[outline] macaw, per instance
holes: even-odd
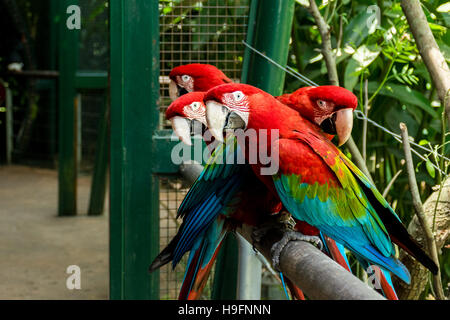
[[[395,257],[393,242],[410,254],[434,274],[438,272],[438,267],[409,234],[394,211],[369,180],[343,153],[322,134],[320,128],[264,91],[249,85],[241,84],[224,84],[209,90],[205,97],[207,123],[210,131],[218,140],[222,142],[224,128],[233,129],[228,122],[231,113],[241,118],[240,129],[267,130],[266,148],[279,149],[279,170],[271,176],[262,176],[260,170],[263,166],[260,162],[251,165],[254,172],[280,199],[287,210],[297,219],[314,226],[352,251],[359,259],[393,273],[406,283],[410,282],[409,270]],[[319,108],[326,107],[327,101],[319,97],[315,102]],[[279,136],[273,142],[271,138],[272,132],[276,132]],[[341,105],[335,105],[333,110],[340,111]],[[303,240],[309,240],[304,235]]]
[[[353,118],[352,111],[356,108],[357,102],[357,98],[349,91],[338,87],[328,86],[324,86],[317,90],[312,87],[307,87],[301,88],[292,93],[277,97],[281,102],[298,111],[302,116],[319,125],[328,133],[330,140],[337,134],[339,138],[339,145],[341,145],[350,137]],[[198,91],[206,91],[216,86],[233,82],[223,72],[213,65],[196,63],[178,66],[172,69],[169,75],[170,80],[169,91],[171,99],[175,100],[182,95],[186,93]],[[340,92],[339,99],[339,104],[350,108],[344,108],[339,112],[332,112],[332,108],[320,108],[315,104],[311,103],[311,99],[315,98],[315,96],[324,92],[333,92],[336,91]],[[322,239],[326,249],[333,259],[350,272],[350,268],[342,245],[321,234]],[[191,128],[193,123],[189,114],[187,117],[179,116],[173,118],[172,125],[175,132],[183,142],[190,145],[189,130],[186,128]],[[318,230],[302,221],[297,221],[296,229],[307,234],[319,234]],[[206,126],[204,118],[197,120]],[[165,115],[167,119],[172,118],[170,113]],[[330,107],[333,103],[334,102],[330,102]],[[189,107],[185,110],[189,111]]]
[[[338,145],[341,145],[350,138],[353,119],[352,111],[357,107],[357,97],[350,92],[334,86],[322,86],[318,88],[314,87],[304,87],[297,90],[292,93],[284,94],[276,98],[281,102],[299,112],[302,116],[310,121],[319,125],[323,130],[325,135],[331,140],[336,134],[338,138]],[[214,66],[205,64],[189,64],[176,67],[171,72],[169,76],[171,80],[170,85],[173,99],[177,97],[184,92],[190,92],[194,90],[206,91],[218,85],[233,82],[224,73]],[[326,236],[320,233],[326,249],[333,259],[350,271],[343,247],[339,243],[335,243],[331,238],[324,239]],[[395,292],[389,273],[381,269],[381,278],[378,280],[381,284],[383,294],[389,299],[394,300],[398,299]],[[296,226],[297,230],[307,234],[319,233],[315,228],[299,220]],[[352,106],[349,108],[342,108],[335,113],[336,104],[343,106]],[[324,105],[320,107],[314,102],[318,100],[325,101]],[[364,267],[366,262],[359,260]]]
[[[223,72],[213,65],[194,63],[190,64],[184,65],[173,68],[169,74],[170,81],[169,86],[169,95],[172,100],[173,101],[184,94],[192,92],[204,92],[216,86],[227,83],[232,83],[232,80],[227,77]]]
[[[200,176],[190,189],[178,210],[178,215],[184,219],[176,236],[151,265],[150,270],[155,270],[171,260],[174,268],[186,251],[190,251],[185,275],[179,297],[181,299],[194,299],[199,298],[226,233],[231,230],[237,225],[243,223],[254,226],[258,225],[260,218],[266,214],[273,214],[281,211],[281,203],[270,193],[262,182],[256,178],[249,166],[243,165],[228,164],[225,158],[231,154],[240,153],[236,149],[230,150],[230,143],[218,147],[213,153]],[[190,144],[191,122],[196,121],[205,125],[205,106],[203,102],[204,92],[193,92],[182,96],[170,105],[166,112],[166,116],[171,122],[175,133],[184,141]],[[217,161],[218,157],[223,157],[221,162]],[[287,280],[288,286],[292,284]]]
[[[324,130],[331,133],[328,137],[332,138],[335,133],[339,136],[339,146],[347,140],[351,133],[352,121],[352,112],[357,103],[356,97],[350,92],[338,87],[324,86],[320,89],[312,87],[301,88],[293,93],[280,96],[279,100],[297,111],[309,120],[321,125]],[[213,65],[195,64],[178,66],[172,70],[169,76],[171,80],[169,86],[172,99],[175,99],[181,95],[194,90],[206,90],[218,85],[233,82]],[[201,94],[193,95],[190,103],[180,100],[177,108],[173,106],[167,110],[166,118],[171,120],[174,131],[185,143],[190,144],[190,127],[197,115],[197,120],[205,126],[204,107],[199,99]],[[350,270],[343,246],[322,234],[320,234],[326,249],[331,257],[349,271]],[[310,101],[316,97],[331,92],[336,92],[334,99],[320,109]],[[297,221],[296,229],[306,234],[318,234],[318,230],[302,221]],[[349,108],[344,108],[338,112],[333,111],[333,104],[338,104],[342,106],[352,106]],[[387,290],[383,287],[384,292],[394,292],[392,284]],[[396,299],[395,294],[390,296],[385,294],[390,299]],[[288,286],[293,288],[288,279]]]
[[[235,224],[244,222],[249,225],[258,225],[259,217],[281,211],[281,205],[278,199],[274,199],[272,195],[261,181],[250,171],[248,166],[233,165],[235,174],[245,178],[238,183],[242,183],[241,192],[235,197],[239,201],[232,201],[226,208],[225,213],[219,215],[203,235],[196,237],[189,258],[184,281],[180,293],[180,298],[197,298],[206,282],[210,270],[226,232],[224,221],[225,216]],[[190,144],[191,124],[196,121],[202,124],[206,124],[205,107],[203,102],[204,92],[193,92],[182,96],[169,106],[166,112],[166,118],[171,121],[175,133],[186,143]],[[205,188],[209,194],[214,193],[223,182],[211,179],[205,182],[196,183],[191,189],[180,207],[179,212],[190,212],[204,202],[204,189],[195,189],[199,185]],[[157,266],[165,259],[172,259],[175,266],[184,252],[172,256],[166,252],[178,251],[175,244],[185,240],[181,237],[176,237],[172,243],[161,255],[164,259],[158,261]],[[335,252],[339,253],[335,259],[350,271],[345,255],[339,252],[337,247],[333,240],[327,238],[323,241],[327,244],[327,248],[331,253]],[[303,294],[287,279],[285,280],[292,294],[298,298],[302,298]],[[190,228],[186,228],[183,223],[179,233],[187,232],[196,233]],[[299,223],[303,232],[309,227],[303,223]],[[210,211],[214,215],[219,211]],[[211,224],[211,219],[206,221]],[[191,201],[193,205],[187,205]]]

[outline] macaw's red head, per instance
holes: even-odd
[[[343,144],[347,141],[351,134],[353,122],[353,112],[357,106],[357,98],[353,93],[346,89],[338,86],[330,86],[308,87],[301,88],[290,94],[283,95],[277,98],[281,102],[298,111],[301,116],[320,126],[324,132],[333,135],[338,135],[339,141],[339,145]]]
[[[203,102],[205,94],[204,92],[191,92],[180,97],[171,104],[166,111],[165,116],[171,123],[174,131],[181,141],[182,141],[188,145],[192,145],[191,141],[191,137],[195,132],[196,124],[199,124],[199,128],[207,124],[206,119],[206,108],[204,102]]]
[[[203,91],[205,92],[214,87],[223,84],[232,82],[225,74],[213,65],[205,64],[188,64],[176,67],[170,72],[169,76],[170,80],[169,89],[169,93],[172,100],[174,100],[180,96],[187,93],[197,91]]]
[[[251,104],[258,106],[257,99],[269,98],[274,99],[271,95],[253,86],[244,84],[225,84],[213,88],[207,92],[204,99],[206,106],[206,116],[208,127],[213,136],[219,141],[223,141],[223,130],[246,129],[249,121],[250,110]]]

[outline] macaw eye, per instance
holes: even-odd
[[[317,100],[317,105],[321,108],[325,108],[326,106],[326,102],[322,100]]]
[[[181,78],[183,82],[189,82],[191,79],[192,78],[188,75],[182,75]]]
[[[234,100],[238,102],[242,100],[245,96],[243,93],[244,92],[238,91],[234,92],[232,94],[234,98]]]
[[[191,108],[193,111],[197,111],[200,107],[200,103],[199,102],[195,102],[191,104]]]

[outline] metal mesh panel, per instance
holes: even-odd
[[[108,13],[108,0],[80,0],[79,3],[81,9],[82,19],[82,26],[80,32],[79,53],[78,70],[93,71],[101,71],[108,70],[109,64],[109,42]],[[106,92],[95,90],[83,90],[81,94],[81,109],[79,115],[79,156],[80,170],[83,172],[92,172],[94,164],[96,152],[99,123],[102,117],[103,106],[106,102]]]
[[[161,71],[160,80],[160,129],[170,128],[164,118],[164,112],[171,102],[169,97],[168,86],[169,80],[168,75],[171,69],[182,64],[193,63],[206,63],[214,65],[220,69],[229,77],[235,81],[239,82],[244,51],[241,41],[245,38],[250,0],[183,0],[161,0],[160,5],[160,67]],[[160,199],[160,243],[162,249],[175,234],[177,230],[176,211],[187,190],[182,185],[179,178],[163,178],[160,183],[161,188]],[[166,266],[160,270],[160,299],[176,299],[184,273],[187,257],[185,257],[173,272],[171,266]],[[209,299],[211,290],[211,281],[209,281],[203,292],[203,298]],[[213,278],[212,274],[209,279]]]
[[[105,92],[96,92],[85,92],[81,94],[81,108],[79,116],[80,125],[79,138],[78,142],[79,144],[79,151],[78,155],[79,159],[79,169],[83,172],[92,172],[94,165],[97,148],[97,141],[99,125],[102,118],[102,114],[103,106],[106,102]]]
[[[160,90],[161,128],[168,127],[164,120],[164,111],[170,103],[168,88],[168,74],[173,67],[189,63],[204,63],[213,64],[224,72],[227,76],[235,81],[239,81],[244,50],[241,42],[245,37],[246,32],[249,6],[249,0],[220,0],[198,1],[167,0],[160,2],[160,15],[161,50],[160,54],[161,68]]]

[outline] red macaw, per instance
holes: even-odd
[[[169,86],[169,94],[172,101],[176,100],[179,97],[184,94],[192,92],[204,92],[218,85],[226,83],[232,83],[232,80],[228,78],[225,74],[213,65],[195,63],[180,66],[173,68],[169,74],[170,81]]]
[[[153,270],[172,260],[174,267],[186,250],[191,252],[189,257],[185,275],[180,293],[179,299],[196,299],[200,296],[218,252],[225,234],[235,226],[243,223],[256,226],[262,216],[276,213],[281,210],[281,204],[254,174],[249,166],[229,164],[224,159],[222,165],[217,165],[216,157],[225,157],[232,153],[237,153],[237,150],[228,151],[229,147],[221,145],[215,150],[211,161],[207,163],[201,175],[191,188],[179,208],[178,213],[184,219],[176,236],[155,260],[149,270]],[[166,112],[166,116],[172,123],[175,133],[184,141],[190,143],[191,123],[195,121],[206,123],[205,108],[203,102],[204,92],[193,92],[182,96],[170,105]],[[291,284],[287,278],[288,287],[292,288]],[[298,293],[294,288],[290,292]]]
[[[197,238],[191,250],[188,266],[180,294],[180,298],[198,298],[204,285],[225,233],[223,221],[223,217],[227,216],[229,221],[233,221],[233,224],[244,223],[251,225],[257,225],[260,217],[281,211],[281,204],[257,178],[254,174],[246,175],[241,192],[237,195],[238,201],[230,201],[239,205],[232,205],[227,207],[226,214],[219,215],[218,219],[207,230],[202,236]],[[169,106],[166,112],[166,118],[170,120],[177,135],[184,141],[190,144],[191,123],[197,121],[202,124],[206,123],[205,112],[205,106],[203,102],[204,92],[193,92],[182,96]],[[285,280],[292,294],[298,298],[302,298],[303,294],[287,279]],[[339,252],[333,240],[327,238],[325,243],[330,252]],[[202,204],[202,191],[189,191],[195,195],[193,208],[196,204]],[[302,231],[316,234],[315,230],[303,223],[299,222],[298,227]],[[349,269],[347,262],[340,253],[335,260]],[[239,172],[242,176],[246,166],[237,166],[241,168]],[[180,234],[189,229],[184,226],[180,230]],[[211,188],[206,188],[209,193],[213,192]],[[216,186],[219,185],[216,180],[212,180]],[[179,209],[186,205],[186,199]],[[175,238],[176,243],[182,238]],[[233,210],[230,216],[230,206]],[[175,247],[168,246],[175,251]],[[167,258],[172,257],[167,254]],[[203,181],[202,185],[206,185]],[[196,190],[193,186],[192,190]]]
[[[297,112],[280,102],[269,94],[253,86],[241,84],[224,84],[209,90],[205,98],[207,123],[211,132],[219,141],[223,139],[223,130],[230,127],[228,120],[231,112],[242,119],[238,122],[243,130],[268,130],[265,142],[271,150],[279,150],[279,170],[271,176],[262,176],[260,171],[264,166],[260,163],[252,164],[253,171],[281,200],[286,209],[296,218],[316,227],[351,250],[358,258],[392,272],[405,282],[410,283],[410,274],[404,265],[394,256],[395,252],[392,241],[405,250],[436,275],[438,269],[436,265],[409,234],[394,211],[362,172],[324,136],[318,126],[306,120]],[[320,99],[315,102],[321,108],[324,104],[324,100]],[[335,111],[339,110],[341,106],[335,104]],[[272,141],[272,137],[276,132],[277,138]]]
[[[307,87],[301,88],[292,93],[277,97],[280,101],[299,112],[305,118],[321,126],[329,135],[330,141],[336,133],[339,138],[339,145],[341,145],[350,137],[353,119],[352,111],[357,107],[357,97],[349,91],[340,87],[328,86],[322,86],[320,90],[313,87]],[[206,64],[197,64],[184,65],[173,68],[169,75],[170,81],[170,95],[173,101],[185,92],[206,91],[216,86],[233,82],[224,73],[214,66]],[[327,237],[325,240],[326,247],[332,257],[336,261],[349,271],[350,269],[344,252],[344,248]],[[172,125],[174,130],[185,143],[190,144],[190,137],[188,140],[188,133],[187,126],[193,122],[188,117],[182,117],[173,118]],[[319,231],[315,228],[302,221],[297,221],[296,229],[306,234],[319,234]],[[324,107],[318,107],[313,101],[318,95],[336,93]],[[343,108],[338,112],[334,112],[333,108],[336,103],[342,106],[348,106]],[[167,119],[171,119],[171,114],[166,114]],[[204,117],[199,121],[204,124]],[[184,134],[180,133],[184,130]]]
[[[323,86],[322,89],[310,87],[301,88],[293,93],[280,96],[279,100],[300,112],[303,116],[321,126],[324,130],[333,134],[338,134],[340,144],[347,140],[351,132],[352,112],[357,103],[356,97],[350,92],[339,87]],[[232,82],[220,70],[213,66],[200,64],[191,64],[174,68],[169,75],[171,80],[170,86],[171,97],[175,98],[186,92],[194,90],[205,90],[220,84]],[[171,120],[175,132],[185,143],[190,144],[190,127],[195,115],[200,123],[205,124],[204,109],[200,107],[199,97],[192,96],[193,100],[189,103],[179,102],[178,106],[167,109],[166,117]],[[321,235],[329,253],[337,262],[350,271],[343,247],[324,235]],[[326,104],[320,108],[310,101],[320,95],[331,92],[335,92],[333,99],[329,99]],[[318,234],[318,230],[302,221],[297,221],[296,229],[306,234]],[[332,109],[335,104],[342,106],[350,106],[337,112]],[[383,292],[389,292],[394,289],[387,289],[383,285]],[[391,299],[396,299],[395,293],[394,296],[385,295]],[[334,136],[330,135],[330,139]]]

